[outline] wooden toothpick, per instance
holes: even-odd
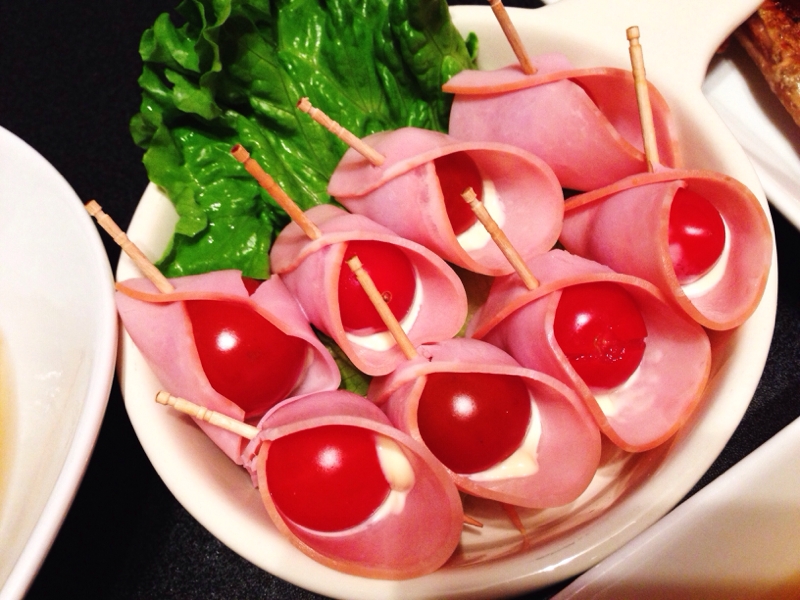
[[[169,406],[178,411],[236,434],[247,439],[253,439],[259,432],[258,428],[218,412],[211,410],[185,399],[174,396],[163,390],[157,393],[155,399],[160,404]]]
[[[412,343],[375,285],[372,279],[364,268],[358,256],[353,256],[346,260],[347,263],[375,307],[387,328],[393,336],[398,345],[408,359],[416,358],[418,354]]]
[[[298,101],[297,106],[301,110],[307,114],[315,121],[327,129],[336,136],[361,154],[375,166],[380,166],[386,158],[351,132],[329,117],[322,111],[312,105],[307,97],[303,97]]]
[[[532,273],[523,259],[502,230],[488,212],[482,202],[479,201],[473,189],[469,187],[462,193],[462,197],[469,205],[478,219],[490,235],[492,239],[517,272],[528,289],[532,290],[538,287],[539,283]]]
[[[639,42],[639,29],[636,25],[627,29],[627,38],[630,42],[629,49],[637,101],[639,109],[640,120],[643,136],[644,148],[648,171],[653,173],[655,165],[659,163],[658,150],[653,117],[645,71],[642,48]]]
[[[483,528],[483,523],[475,518],[470,516],[465,513],[463,517],[463,523],[467,525],[471,525],[479,528]]]
[[[295,222],[310,239],[315,240],[321,236],[321,231],[306,215],[303,211],[274,180],[270,175],[265,172],[258,162],[254,160],[243,146],[237,143],[231,150],[232,154],[270,195],[286,212],[294,223]]]
[[[509,504],[500,502],[501,506],[511,522],[514,526],[524,537],[526,534],[526,529],[514,505]]]
[[[353,256],[345,261],[367,294],[390,332],[407,358],[411,360],[419,356],[411,341],[394,315],[370,276],[364,268],[358,256]],[[463,520],[464,524],[482,528],[484,524],[464,513]]]
[[[536,69],[531,63],[527,53],[517,31],[506,10],[501,0],[489,0],[490,5],[519,62],[522,69],[525,74],[532,75],[536,73]]]
[[[85,205],[86,210],[132,260],[139,269],[156,287],[161,293],[170,293],[174,291],[174,287],[133,242],[128,237],[114,221],[110,216],[106,214],[95,200],[89,200]]]

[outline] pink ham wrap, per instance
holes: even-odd
[[[599,430],[582,402],[570,388],[551,377],[522,367],[511,356],[494,346],[474,339],[457,338],[419,347],[420,358],[405,363],[389,376],[372,379],[368,397],[380,405],[396,426],[424,445],[417,421],[417,413],[421,394],[426,382],[426,375],[435,372],[458,373],[489,373],[518,376],[523,379],[536,405],[541,425],[541,435],[535,453],[536,470],[528,474],[496,479],[487,479],[448,471],[459,489],[469,494],[527,508],[541,508],[565,505],[574,500],[586,489],[599,465],[601,444]]]
[[[533,75],[526,75],[517,64],[494,71],[465,70],[452,77],[443,87],[444,91],[455,94],[449,125],[449,134],[460,139],[499,142],[518,146],[540,157],[552,168],[563,187],[578,190],[591,190],[611,183],[626,176],[647,170],[643,149],[642,134],[632,76],[629,71],[613,68],[575,69],[564,55],[554,53],[537,56],[530,59],[538,71]],[[665,165],[681,166],[677,132],[665,100],[651,84],[649,91],[654,118],[659,155]]]
[[[559,183],[552,171],[542,160],[516,147],[483,141],[464,142],[438,132],[413,128],[404,128],[390,132],[380,132],[364,138],[365,142],[386,157],[380,168],[373,165],[352,148],[347,151],[330,179],[328,191],[351,212],[362,214],[387,227],[399,235],[417,242],[430,249],[446,260],[471,271],[494,276],[511,273],[513,268],[479,223],[474,224],[484,236],[484,244],[462,246],[463,236],[456,237],[446,211],[441,188],[433,162],[436,157],[464,151],[474,160],[484,179],[493,185],[499,205],[497,210],[486,199],[491,192],[484,191],[484,204],[519,253],[525,257],[547,252],[557,240],[563,217],[563,194]]]
[[[572,387],[584,401],[601,429],[615,444],[627,451],[643,451],[657,446],[673,435],[685,422],[700,400],[710,371],[711,360],[710,343],[703,328],[685,315],[674,310],[654,285],[633,276],[618,274],[607,267],[561,250],[555,250],[527,262],[540,285],[536,290],[528,290],[515,275],[499,278],[494,281],[486,302],[470,323],[467,334],[498,346],[510,354],[523,366],[549,374]],[[646,350],[637,371],[621,386],[597,395],[578,376],[555,340],[553,322],[561,291],[568,286],[595,281],[614,282],[624,287],[637,304],[647,327]]]
[[[249,296],[238,271],[226,270],[171,279],[175,293],[160,293],[147,279],[134,279],[117,283],[116,304],[123,325],[155,374],[163,388],[178,396],[191,399],[202,406],[244,421],[244,410],[214,390],[205,376],[194,341],[191,323],[183,305],[184,301],[205,299],[247,303],[277,327],[289,335],[301,338],[307,342],[310,350],[305,369],[292,392],[293,395],[336,389],[340,382],[340,373],[332,357],[316,337],[299,307],[279,278],[274,276],[260,285],[253,295]],[[241,437],[200,420],[195,420],[208,436],[235,462],[240,463],[243,444]]]
[[[467,314],[467,300],[463,285],[457,275],[441,258],[422,246],[399,236],[364,216],[352,214],[332,205],[320,205],[308,210],[306,214],[321,230],[322,236],[315,240],[309,239],[296,224],[291,223],[280,233],[273,246],[270,256],[272,271],[278,273],[298,301],[312,324],[334,340],[358,369],[369,375],[382,375],[391,372],[406,357],[388,332],[381,334],[385,339],[385,347],[377,349],[366,346],[358,337],[347,335],[342,324],[338,296],[338,280],[342,262],[348,240],[372,240],[392,244],[402,249],[415,268],[418,276],[417,292],[422,294],[421,310],[411,324],[401,323],[409,338],[414,345],[453,337],[461,329]]]
[[[444,468],[425,447],[392,426],[384,414],[368,400],[355,394],[342,390],[312,394],[292,399],[277,406],[267,414],[259,425],[261,432],[250,442],[245,451],[243,462],[257,481],[265,507],[276,526],[297,548],[319,562],[337,570],[364,577],[391,579],[405,579],[419,576],[435,571],[447,561],[458,545],[463,524],[463,509],[458,492]],[[265,467],[271,441],[295,432],[332,424],[350,425],[367,429],[396,443],[413,470],[413,484],[405,497],[402,510],[389,512],[377,518],[374,514],[365,523],[339,533],[320,533],[301,527],[285,518],[271,499]]]
[[[567,203],[564,227],[560,240],[567,250],[607,265],[617,271],[643,278],[656,285],[673,304],[705,327],[716,330],[732,329],[745,321],[755,310],[765,289],[772,256],[772,236],[767,218],[757,199],[748,188],[733,178],[712,171],[660,169],[656,172],[632,176],[604,188],[573,197]],[[719,212],[725,222],[730,248],[724,272],[718,282],[708,289],[693,283],[683,288],[678,281],[669,256],[669,213],[675,192],[683,186],[707,199]]]

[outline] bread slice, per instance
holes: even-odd
[[[759,9],[735,31],[735,37],[744,48],[763,74],[772,91],[778,98],[797,124],[800,125],[800,0],[765,0]]]

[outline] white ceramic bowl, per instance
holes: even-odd
[[[0,128],[0,600],[22,598],[46,555],[77,490],[92,451],[106,407],[114,373],[117,344],[117,320],[113,297],[113,280],[107,256],[96,229],[72,188],[41,155],[7,130]]]
[[[662,517],[693,487],[723,448],[747,408],[763,370],[774,326],[777,291],[776,261],[757,312],[735,332],[713,336],[713,368],[705,399],[688,424],[671,441],[650,452],[632,456],[607,447],[600,470],[587,491],[571,505],[556,509],[519,512],[528,532],[524,540],[495,504],[469,498],[466,510],[485,524],[484,528],[464,530],[460,551],[447,566],[428,576],[399,582],[364,579],[330,570],[297,551],[273,527],[246,473],[220,452],[192,422],[154,403],[158,382],[126,335],[122,345],[121,377],[126,406],[136,432],[150,460],[174,495],[198,521],[228,546],[253,563],[290,582],[328,596],[351,599],[472,598],[516,594],[563,580],[592,566]],[[720,41],[758,5],[759,0],[591,0],[565,0],[538,10],[508,10],[530,52],[562,51],[578,66],[613,66],[629,68],[626,27],[639,25],[648,75],[672,106],[684,145],[687,167],[712,169],[730,174],[751,188],[767,211],[766,199],[747,157],[700,92],[707,64]],[[152,259],[159,256],[169,238],[176,217],[171,205],[152,185],[146,190],[128,233]],[[476,31],[480,40],[480,68],[495,68],[515,61],[489,6],[455,6],[450,11],[461,32]],[[129,260],[122,258],[116,275],[120,280],[139,275]]]

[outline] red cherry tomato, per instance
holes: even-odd
[[[527,387],[521,378],[509,375],[478,373],[432,373],[427,376],[427,381],[419,402],[417,419],[422,439],[434,455],[453,472],[467,474],[483,471],[501,462],[519,448],[527,431],[531,414],[531,402]]]
[[[669,219],[669,252],[677,278],[681,284],[686,284],[699,278],[711,269],[722,253],[725,243],[725,229],[723,221],[717,209],[705,198],[696,193],[685,188],[680,188],[672,201]]]
[[[285,398],[294,387],[304,367],[308,349],[307,342],[297,337],[287,335],[245,303],[229,301],[201,300],[190,300],[184,303],[191,322],[196,346],[203,369],[212,387],[244,410],[247,417],[262,414],[273,405]]]
[[[375,434],[365,429],[344,425],[330,425],[300,431],[277,439],[271,443],[266,462],[266,478],[272,500],[285,518],[312,530],[328,532],[345,530],[362,523],[380,506],[389,493],[390,489],[377,456]]]
[[[345,262],[356,254],[395,316],[399,321],[407,314],[412,304],[416,287],[415,272],[410,260],[400,248],[392,244],[381,242],[359,240],[348,242],[339,276],[338,291],[341,317],[344,329],[352,333],[365,334],[388,330],[379,314],[352,271]]]
[[[455,152],[435,159],[434,164],[442,191],[447,214],[453,228],[455,235],[459,235],[471,227],[478,219],[461,194],[470,186],[479,200],[482,199],[483,186],[482,178],[474,161],[465,152]]]
[[[646,325],[634,300],[622,286],[610,282],[595,282],[571,286],[563,290],[556,311],[554,322],[554,334],[557,342],[575,370],[589,387],[603,389],[613,388],[625,382],[633,373],[640,363],[645,349]]]

